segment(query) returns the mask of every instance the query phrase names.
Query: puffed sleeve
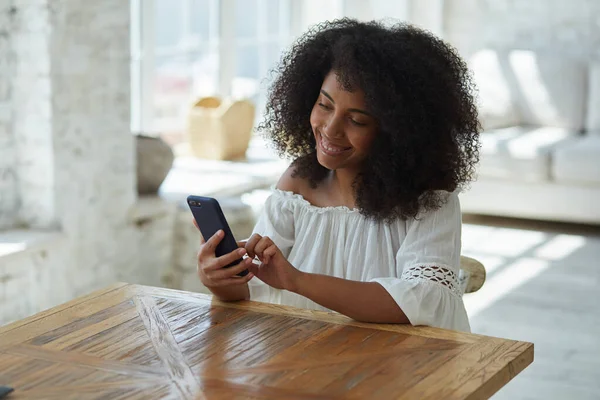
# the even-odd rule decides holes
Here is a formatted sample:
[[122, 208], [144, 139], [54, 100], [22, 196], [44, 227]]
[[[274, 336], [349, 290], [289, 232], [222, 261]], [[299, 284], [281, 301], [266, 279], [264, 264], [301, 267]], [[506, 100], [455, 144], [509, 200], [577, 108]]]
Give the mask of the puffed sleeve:
[[440, 209], [428, 212], [406, 222], [406, 235], [396, 256], [396, 265], [397, 277], [376, 278], [372, 280], [382, 285], [390, 294], [408, 318], [412, 325], [422, 325], [470, 332], [470, 327], [458, 280], [460, 265], [461, 237], [461, 213], [458, 193], [450, 193], [445, 203]]
[[[285, 257], [289, 257], [290, 252], [294, 243], [295, 234], [293, 208], [293, 204], [289, 201], [289, 196], [285, 196], [285, 193], [275, 189], [267, 199], [253, 231], [263, 236], [268, 236], [277, 246], [282, 252]], [[273, 289], [257, 278], [253, 278], [249, 283], [250, 295], [251, 300], [266, 302], [273, 302], [272, 296], [276, 294]]]

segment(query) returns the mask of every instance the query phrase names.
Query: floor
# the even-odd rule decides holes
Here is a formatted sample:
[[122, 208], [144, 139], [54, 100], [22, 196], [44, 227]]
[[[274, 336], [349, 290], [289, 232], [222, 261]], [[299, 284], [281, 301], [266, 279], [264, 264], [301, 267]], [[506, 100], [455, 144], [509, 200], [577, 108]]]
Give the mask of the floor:
[[463, 254], [477, 258], [485, 264], [488, 275], [481, 291], [465, 296], [465, 303], [470, 316], [472, 331], [481, 334], [532, 342], [535, 346], [535, 361], [492, 398], [496, 399], [600, 399], [600, 227], [586, 226], [474, 216], [465, 216], [463, 230]]

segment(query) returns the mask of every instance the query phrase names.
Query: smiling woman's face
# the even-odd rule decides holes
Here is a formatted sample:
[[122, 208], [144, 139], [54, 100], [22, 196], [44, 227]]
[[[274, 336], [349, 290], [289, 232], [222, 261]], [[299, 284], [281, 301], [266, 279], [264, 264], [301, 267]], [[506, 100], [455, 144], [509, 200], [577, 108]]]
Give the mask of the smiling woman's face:
[[330, 72], [324, 79], [319, 96], [311, 111], [310, 121], [316, 141], [317, 158], [320, 164], [329, 170], [344, 169], [359, 170], [362, 163], [368, 154], [373, 140], [377, 132], [377, 122], [367, 111], [363, 91], [358, 88], [351, 92], [345, 90], [338, 81], [335, 72]]

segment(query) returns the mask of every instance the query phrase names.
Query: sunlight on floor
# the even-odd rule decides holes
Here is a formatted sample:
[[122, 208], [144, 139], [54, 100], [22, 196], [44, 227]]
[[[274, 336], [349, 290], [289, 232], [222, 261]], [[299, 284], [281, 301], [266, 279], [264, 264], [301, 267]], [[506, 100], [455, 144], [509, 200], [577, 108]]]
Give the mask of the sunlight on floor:
[[463, 254], [477, 259], [483, 263], [486, 268], [487, 276], [485, 284], [478, 292], [466, 295], [464, 300], [469, 316], [473, 317], [501, 299], [515, 289], [521, 286], [542, 273], [550, 266], [550, 262], [563, 259], [585, 245], [586, 240], [583, 236], [499, 227], [465, 224], [463, 228]]
[[516, 288], [543, 272], [550, 265], [546, 261], [528, 258], [524, 258], [506, 266], [496, 274], [487, 279], [482, 289], [475, 293], [465, 296], [464, 301], [469, 317], [473, 317]]
[[566, 257], [579, 248], [583, 247], [585, 243], [585, 237], [581, 236], [561, 234], [550, 240], [536, 250], [535, 255], [540, 258], [550, 260], [559, 260]]
[[465, 224], [463, 227], [463, 252], [475, 252], [488, 255], [506, 257], [517, 257], [533, 248], [542, 244], [549, 239], [549, 234], [538, 231], [531, 231], [508, 228]]

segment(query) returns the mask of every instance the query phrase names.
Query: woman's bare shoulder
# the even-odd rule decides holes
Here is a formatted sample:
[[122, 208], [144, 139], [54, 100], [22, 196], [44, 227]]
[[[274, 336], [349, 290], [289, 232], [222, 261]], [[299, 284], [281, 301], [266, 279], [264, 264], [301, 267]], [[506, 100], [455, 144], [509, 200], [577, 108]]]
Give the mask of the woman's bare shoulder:
[[288, 167], [288, 168], [282, 175], [277, 183], [276, 188], [280, 190], [290, 192], [301, 195], [306, 198], [311, 196], [313, 190], [310, 185], [308, 181], [304, 178], [295, 175], [295, 168], [293, 164]]

